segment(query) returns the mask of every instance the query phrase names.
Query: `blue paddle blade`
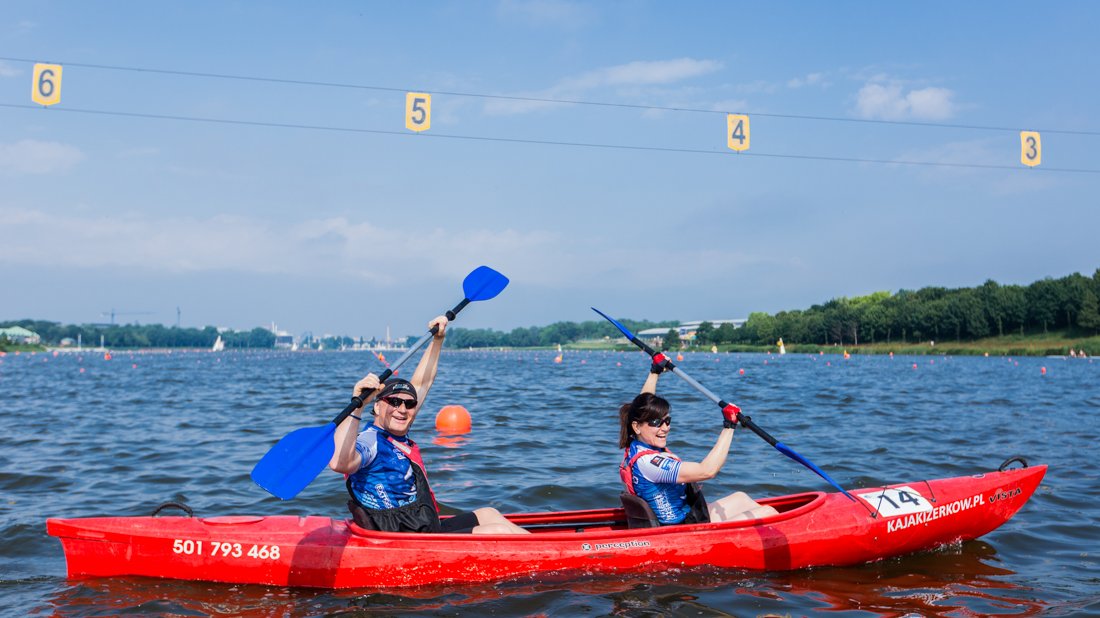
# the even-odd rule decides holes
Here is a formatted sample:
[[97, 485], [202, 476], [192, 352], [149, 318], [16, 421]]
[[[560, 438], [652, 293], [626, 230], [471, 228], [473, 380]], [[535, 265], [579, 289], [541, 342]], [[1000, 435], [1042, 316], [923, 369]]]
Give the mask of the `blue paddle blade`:
[[603, 317], [610, 322], [615, 326], [629, 339], [634, 339], [634, 335], [627, 328], [617, 321], [594, 307], [589, 307], [594, 311]]
[[776, 442], [774, 446], [778, 450], [790, 458], [800, 463], [810, 469], [836, 488], [851, 500], [855, 502], [855, 498], [848, 493], [843, 487], [826, 473], [814, 464], [781, 442]]
[[480, 266], [470, 273], [463, 281], [463, 289], [466, 299], [473, 301], [489, 300], [497, 296], [509, 283], [509, 279], [500, 273], [487, 266]]
[[293, 498], [314, 480], [322, 470], [326, 468], [334, 453], [335, 447], [333, 436], [337, 426], [331, 422], [324, 426], [298, 429], [286, 435], [268, 451], [266, 455], [256, 464], [251, 473], [251, 477], [255, 483], [280, 499], [287, 500]]

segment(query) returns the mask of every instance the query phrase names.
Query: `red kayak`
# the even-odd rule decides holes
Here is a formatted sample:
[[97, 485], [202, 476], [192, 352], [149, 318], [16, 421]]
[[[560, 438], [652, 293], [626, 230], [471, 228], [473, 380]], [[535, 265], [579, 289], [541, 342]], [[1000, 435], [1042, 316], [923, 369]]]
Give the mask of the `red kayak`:
[[760, 500], [780, 511], [773, 517], [749, 521], [653, 527], [631, 527], [641, 523], [622, 508], [508, 515], [509, 520], [534, 532], [530, 535], [494, 535], [414, 534], [367, 531], [349, 521], [316, 516], [116, 517], [47, 520], [47, 533], [62, 539], [70, 577], [135, 576], [320, 588], [409, 587], [429, 584], [490, 582], [544, 574], [587, 574], [645, 572], [671, 568], [704, 567], [761, 570], [788, 570], [808, 567], [855, 565], [981, 537], [1010, 519], [1033, 494], [1047, 470], [1043, 465], [994, 472], [851, 491], [856, 502], [839, 493], [810, 492]]

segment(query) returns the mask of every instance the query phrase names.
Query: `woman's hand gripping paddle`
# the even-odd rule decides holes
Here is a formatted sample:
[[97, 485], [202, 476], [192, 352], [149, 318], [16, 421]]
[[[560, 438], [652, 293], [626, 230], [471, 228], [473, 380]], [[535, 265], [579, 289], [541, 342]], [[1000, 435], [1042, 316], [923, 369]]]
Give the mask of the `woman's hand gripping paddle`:
[[[282, 500], [291, 499], [311, 483], [328, 464], [335, 450], [333, 436], [337, 427], [345, 418], [363, 405], [366, 393], [352, 398], [351, 403], [330, 422], [323, 426], [298, 429], [286, 435], [273, 446], [253, 468], [250, 476], [258, 485]], [[471, 302], [493, 299], [506, 287], [509, 281], [505, 276], [486, 266], [480, 266], [469, 274], [463, 281], [464, 299], [444, 315], [450, 320], [454, 320], [457, 314]], [[383, 382], [435, 335], [434, 327], [379, 376], [379, 383]]]
[[730, 416], [735, 416], [741, 424], [751, 430], [785, 455], [810, 469], [837, 489], [850, 499], [856, 501], [847, 491], [826, 473], [807, 459], [789, 447], [777, 440], [754, 423], [749, 416], [741, 413], [738, 407], [723, 400], [677, 367], [662, 353], [658, 352], [637, 337], [620, 323], [592, 306], [594, 311], [606, 319], [618, 328], [624, 336], [652, 358], [653, 363], [664, 367], [677, 375], [709, 399], [716, 403], [722, 410]]

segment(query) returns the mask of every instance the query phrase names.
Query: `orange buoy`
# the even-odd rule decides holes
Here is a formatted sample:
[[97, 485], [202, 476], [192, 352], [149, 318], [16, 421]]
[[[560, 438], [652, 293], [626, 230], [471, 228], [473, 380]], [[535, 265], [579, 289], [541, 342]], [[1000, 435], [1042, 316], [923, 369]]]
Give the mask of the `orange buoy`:
[[739, 369], [739, 375], [744, 375], [745, 372], [743, 368], [741, 369]]
[[918, 365], [915, 363], [913, 363], [912, 367], [914, 370], [918, 368]]
[[104, 354], [104, 360], [106, 360], [108, 361], [112, 359], [112, 357], [110, 353], [108, 352]]
[[683, 355], [678, 353], [676, 357], [676, 360], [679, 361], [683, 361]]
[[1047, 369], [1046, 371], [1046, 367], [1041, 367], [1041, 375], [1046, 375]]
[[447, 405], [440, 409], [437, 415], [435, 424], [438, 431], [447, 434], [464, 434], [470, 432], [472, 423], [470, 414], [467, 409], [459, 405]]

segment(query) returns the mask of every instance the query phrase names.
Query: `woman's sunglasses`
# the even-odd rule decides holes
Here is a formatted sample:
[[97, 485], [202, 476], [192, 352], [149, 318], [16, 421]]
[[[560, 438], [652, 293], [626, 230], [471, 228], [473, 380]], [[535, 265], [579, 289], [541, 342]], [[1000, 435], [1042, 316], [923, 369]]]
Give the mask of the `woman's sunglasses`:
[[416, 407], [417, 403], [416, 399], [408, 399], [392, 396], [388, 397], [384, 397], [383, 401], [393, 407], [398, 408], [404, 405], [406, 409], [411, 410]]
[[644, 423], [651, 427], [657, 428], [663, 425], [666, 426], [670, 426], [671, 422], [671, 416], [666, 416], [661, 419], [650, 419]]

